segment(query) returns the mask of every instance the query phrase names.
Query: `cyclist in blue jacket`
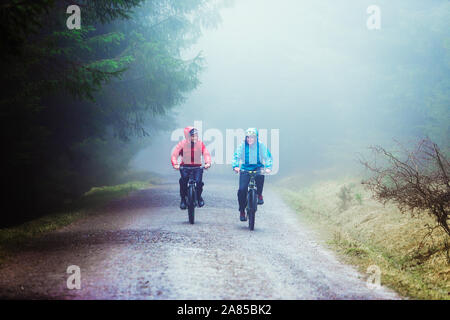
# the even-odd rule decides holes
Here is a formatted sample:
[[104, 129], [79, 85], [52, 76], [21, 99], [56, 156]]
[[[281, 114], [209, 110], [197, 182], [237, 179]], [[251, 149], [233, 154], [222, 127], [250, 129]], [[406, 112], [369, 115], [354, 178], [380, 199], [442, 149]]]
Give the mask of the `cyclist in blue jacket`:
[[[264, 170], [266, 174], [271, 172], [273, 163], [272, 156], [266, 145], [258, 140], [258, 132], [256, 128], [248, 128], [246, 132], [245, 140], [239, 145], [234, 154], [232, 165], [234, 171], [240, 173], [239, 182], [239, 189], [237, 194], [239, 203], [240, 221], [246, 221], [245, 209], [247, 204], [247, 197], [248, 187], [250, 180], [250, 176], [244, 172], [239, 171], [242, 169], [247, 171]], [[264, 182], [264, 175], [257, 175], [256, 179], [258, 202], [261, 206], [264, 203], [262, 194]]]

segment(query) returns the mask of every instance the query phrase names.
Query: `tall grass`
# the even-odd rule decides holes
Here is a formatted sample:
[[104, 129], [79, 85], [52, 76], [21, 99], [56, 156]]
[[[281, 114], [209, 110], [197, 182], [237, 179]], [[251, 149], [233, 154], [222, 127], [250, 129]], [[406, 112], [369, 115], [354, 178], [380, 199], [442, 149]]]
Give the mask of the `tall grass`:
[[318, 183], [300, 188], [280, 188], [281, 192], [289, 204], [297, 211], [304, 221], [317, 228], [326, 238], [331, 247], [338, 251], [344, 261], [357, 265], [362, 272], [366, 272], [368, 266], [375, 264], [382, 269], [382, 283], [394, 289], [402, 295], [417, 299], [450, 299], [450, 268], [448, 252], [448, 236], [438, 228], [431, 233], [430, 228], [436, 223], [429, 217], [413, 217], [407, 214], [403, 214], [393, 205], [383, 206], [372, 199], [370, 194], [361, 186], [358, 179], [346, 179]]

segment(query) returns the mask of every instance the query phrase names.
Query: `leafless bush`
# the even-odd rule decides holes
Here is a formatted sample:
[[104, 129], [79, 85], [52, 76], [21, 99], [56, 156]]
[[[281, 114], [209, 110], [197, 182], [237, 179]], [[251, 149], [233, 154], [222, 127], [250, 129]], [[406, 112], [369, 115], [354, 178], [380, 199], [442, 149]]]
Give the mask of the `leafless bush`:
[[[450, 165], [448, 160], [435, 143], [428, 139], [424, 139], [418, 143], [414, 151], [409, 151], [402, 148], [400, 155], [396, 155], [379, 146], [371, 148], [375, 156], [375, 160], [370, 162], [363, 160], [359, 161], [375, 175], [362, 182], [374, 195], [375, 199], [385, 204], [390, 201], [396, 204], [402, 213], [409, 211], [413, 214], [427, 213], [436, 219], [437, 224], [450, 236], [449, 220], [450, 202], [450, 190], [449, 177]], [[380, 165], [376, 162], [381, 157], [384, 165]]]

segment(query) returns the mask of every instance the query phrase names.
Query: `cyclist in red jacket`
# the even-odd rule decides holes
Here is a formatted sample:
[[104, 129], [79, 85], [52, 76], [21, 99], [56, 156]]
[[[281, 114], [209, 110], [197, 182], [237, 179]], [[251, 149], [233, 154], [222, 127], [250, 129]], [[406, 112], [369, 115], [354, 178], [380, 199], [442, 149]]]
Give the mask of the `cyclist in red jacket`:
[[[202, 164], [202, 156], [205, 163], [204, 169], [208, 169], [211, 165], [211, 157], [203, 142], [198, 139], [198, 130], [192, 127], [186, 127], [184, 130], [185, 137], [186, 139], [179, 142], [175, 148], [171, 156], [171, 161], [173, 168], [180, 171], [181, 178], [179, 179], [180, 189], [180, 198], [181, 196], [180, 208], [184, 211], [187, 207], [186, 203], [187, 189], [187, 184], [189, 180], [189, 173], [187, 170], [183, 170], [183, 167], [198, 167], [198, 170], [194, 170], [193, 174], [197, 187], [198, 203], [199, 207], [204, 207], [204, 201], [201, 196], [203, 189], [203, 185], [202, 178], [203, 172], [200, 168]], [[181, 155], [182, 159], [180, 164], [178, 163], [178, 159]]]

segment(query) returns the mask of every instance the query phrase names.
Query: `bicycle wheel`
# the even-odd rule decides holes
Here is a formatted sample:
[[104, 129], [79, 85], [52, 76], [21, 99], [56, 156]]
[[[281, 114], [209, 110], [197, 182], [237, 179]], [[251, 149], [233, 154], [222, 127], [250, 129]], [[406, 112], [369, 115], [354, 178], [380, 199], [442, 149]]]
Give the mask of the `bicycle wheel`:
[[248, 212], [247, 210], [248, 216], [249, 228], [250, 230], [254, 230], [255, 219], [257, 204], [256, 190], [252, 189], [250, 191], [249, 189], [248, 200]]
[[255, 218], [255, 214], [254, 210], [249, 210], [248, 212], [248, 216], [249, 228], [250, 230], [254, 230]]
[[189, 222], [190, 224], [194, 224], [195, 210], [195, 192], [194, 187], [195, 186], [191, 185], [188, 190], [188, 214]]

